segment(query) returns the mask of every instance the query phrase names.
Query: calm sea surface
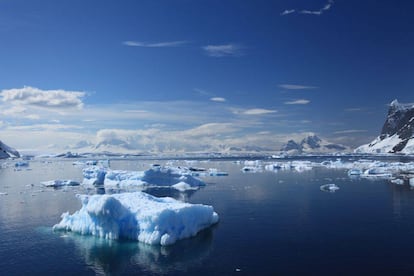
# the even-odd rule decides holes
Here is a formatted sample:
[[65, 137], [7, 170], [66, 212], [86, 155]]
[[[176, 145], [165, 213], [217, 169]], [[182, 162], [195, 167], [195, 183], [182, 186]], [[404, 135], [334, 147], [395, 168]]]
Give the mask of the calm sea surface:
[[[81, 186], [62, 189], [45, 188], [40, 185], [41, 181], [60, 179], [72, 179], [82, 182], [82, 169], [72, 165], [73, 160], [47, 162], [31, 161], [29, 167], [17, 171], [12, 167], [0, 168], [0, 275], [58, 274], [63, 275], [127, 274], [140, 275], [260, 275], [356, 275], [379, 274], [414, 275], [414, 192], [407, 183], [398, 185], [382, 180], [349, 179], [345, 170], [318, 168], [300, 173], [293, 171], [246, 173], [240, 172], [243, 165], [230, 161], [193, 162], [191, 166], [213, 168], [228, 172], [229, 176], [203, 178], [208, 185], [198, 191], [182, 194], [166, 189], [153, 189], [148, 192], [158, 196], [171, 196], [188, 202], [212, 205], [221, 218], [217, 225], [200, 233], [197, 237], [181, 241], [169, 247], [149, 246], [133, 241], [108, 241], [97, 238], [52, 231], [52, 226], [60, 221], [60, 215], [68, 210], [71, 214], [82, 206], [75, 195], [79, 193], [113, 193], [118, 191], [87, 189]], [[111, 164], [111, 169], [146, 170], [154, 160], [113, 160]], [[341, 189], [334, 193], [320, 191], [320, 185], [334, 183]], [[174, 165], [189, 165], [182, 161], [175, 161]], [[161, 164], [167, 161], [154, 161]]]

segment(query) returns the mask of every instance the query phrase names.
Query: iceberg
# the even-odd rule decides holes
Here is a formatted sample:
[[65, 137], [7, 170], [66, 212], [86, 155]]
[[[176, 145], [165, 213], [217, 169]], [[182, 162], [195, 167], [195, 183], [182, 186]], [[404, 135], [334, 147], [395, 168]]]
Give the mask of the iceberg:
[[58, 231], [69, 231], [84, 235], [92, 235], [107, 239], [129, 239], [136, 240], [143, 243], [155, 245], [170, 245], [181, 239], [192, 237], [202, 230], [211, 226], [217, 223], [219, 219], [218, 214], [214, 211], [213, 207], [208, 205], [184, 203], [171, 198], [158, 198], [142, 192], [135, 192], [133, 193], [127, 193], [107, 195], [78, 195], [82, 203], [82, 208], [71, 215], [67, 212], [62, 214], [62, 220], [57, 224], [53, 226], [53, 230]]
[[189, 170], [185, 168], [155, 165], [145, 171], [136, 171], [112, 170], [96, 166], [90, 167], [83, 169], [83, 174], [84, 178], [83, 183], [85, 185], [101, 185], [115, 187], [142, 186], [143, 187], [151, 186], [162, 187], [170, 187], [175, 188], [181, 191], [185, 189], [197, 189], [201, 186], [205, 186], [204, 182], [198, 178], [193, 176]]

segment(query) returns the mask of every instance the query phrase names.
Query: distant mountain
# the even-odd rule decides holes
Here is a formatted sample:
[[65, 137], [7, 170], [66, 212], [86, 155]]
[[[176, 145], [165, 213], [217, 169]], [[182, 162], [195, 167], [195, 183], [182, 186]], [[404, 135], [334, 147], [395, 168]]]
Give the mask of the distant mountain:
[[11, 156], [16, 157], [20, 157], [20, 155], [18, 151], [11, 147], [5, 144], [1, 141], [0, 142], [0, 159], [3, 159], [11, 157]]
[[373, 141], [369, 144], [363, 145], [357, 148], [354, 152], [361, 153], [395, 153], [414, 154], [414, 104], [402, 104], [395, 100], [390, 103], [387, 117], [382, 129], [381, 134]]
[[328, 153], [344, 151], [349, 149], [348, 147], [338, 144], [331, 143], [322, 139], [315, 134], [311, 134], [303, 138], [302, 142], [296, 142], [293, 140], [289, 140], [281, 149], [281, 151], [286, 152], [290, 154], [315, 153]]

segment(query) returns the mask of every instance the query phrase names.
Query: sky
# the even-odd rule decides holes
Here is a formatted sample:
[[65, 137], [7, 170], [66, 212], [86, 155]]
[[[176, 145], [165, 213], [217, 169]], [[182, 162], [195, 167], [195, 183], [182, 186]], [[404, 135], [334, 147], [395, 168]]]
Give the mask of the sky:
[[111, 146], [139, 152], [160, 152], [217, 151], [232, 147], [259, 147], [263, 149], [278, 149], [290, 139], [300, 140], [308, 133], [314, 133], [329, 141], [353, 147], [370, 142], [380, 133], [390, 102], [395, 99], [405, 103], [413, 103], [414, 71], [414, 32], [413, 1], [369, 0], [225, 0], [126, 0], [120, 1], [98, 0], [0, 0], [0, 140], [18, 149], [57, 152], [97, 146]]

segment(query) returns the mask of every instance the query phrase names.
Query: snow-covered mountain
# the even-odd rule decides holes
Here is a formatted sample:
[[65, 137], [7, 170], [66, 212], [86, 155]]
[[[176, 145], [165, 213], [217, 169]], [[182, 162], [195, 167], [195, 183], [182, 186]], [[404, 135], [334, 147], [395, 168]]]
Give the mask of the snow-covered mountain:
[[16, 157], [20, 157], [20, 155], [18, 151], [11, 147], [5, 144], [1, 141], [0, 142], [0, 159], [3, 159], [11, 157], [11, 156]]
[[380, 135], [375, 140], [368, 144], [359, 147], [354, 151], [357, 153], [395, 153], [414, 154], [414, 104], [405, 104], [399, 103], [396, 99], [390, 103], [387, 117]]
[[310, 134], [304, 138], [303, 138], [301, 142], [297, 142], [293, 140], [289, 140], [281, 149], [281, 151], [286, 152], [290, 154], [313, 153], [326, 153], [339, 152], [349, 150], [349, 148], [343, 145], [331, 143], [318, 137], [318, 136], [314, 134]]

